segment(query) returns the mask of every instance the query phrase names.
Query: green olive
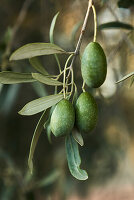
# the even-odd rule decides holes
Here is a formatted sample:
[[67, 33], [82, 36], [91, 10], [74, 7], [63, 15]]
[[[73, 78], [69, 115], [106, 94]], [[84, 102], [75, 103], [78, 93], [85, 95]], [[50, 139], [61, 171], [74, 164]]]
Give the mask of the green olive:
[[95, 128], [97, 122], [98, 114], [98, 108], [96, 102], [94, 98], [91, 94], [87, 92], [83, 92], [79, 97], [77, 100], [76, 105], [76, 125], [79, 130], [79, 131], [83, 132], [88, 133]]
[[70, 101], [66, 99], [64, 99], [60, 101], [56, 106], [52, 114], [50, 124], [51, 130], [53, 134], [57, 137], [66, 135], [71, 133], [71, 131], [74, 125], [75, 119], [75, 113], [74, 108]]
[[83, 79], [87, 85], [91, 88], [97, 88], [101, 86], [104, 82], [106, 78], [107, 70], [107, 63], [105, 54], [101, 46], [96, 42], [92, 42], [88, 44], [84, 51], [83, 56], [82, 54], [81, 65], [81, 70]]

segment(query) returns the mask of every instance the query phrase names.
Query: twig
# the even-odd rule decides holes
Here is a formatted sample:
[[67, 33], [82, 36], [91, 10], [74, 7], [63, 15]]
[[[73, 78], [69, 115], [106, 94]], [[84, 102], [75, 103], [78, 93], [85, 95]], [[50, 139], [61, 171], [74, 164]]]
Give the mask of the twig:
[[33, 0], [25, 0], [23, 4], [19, 14], [16, 22], [12, 29], [12, 34], [11, 38], [8, 43], [4, 54], [3, 57], [3, 63], [5, 62], [11, 51], [12, 45], [13, 44], [16, 33], [20, 27], [26, 16], [27, 12], [27, 11]]
[[77, 55], [79, 54], [80, 47], [82, 42], [83, 36], [86, 28], [89, 15], [90, 9], [92, 6], [92, 0], [89, 0], [88, 2], [88, 6], [86, 14], [83, 25], [81, 31], [78, 41], [76, 47], [73, 58], [71, 63], [69, 73], [68, 71], [67, 80], [69, 78], [73, 65]]
[[64, 70], [63, 83], [63, 88], [64, 94], [64, 98], [66, 98], [66, 74], [67, 66], [69, 61], [73, 55], [72, 53], [68, 58], [65, 64]]
[[85, 92], [85, 82], [83, 80], [82, 91]]
[[94, 16], [94, 37], [93, 42], [96, 42], [97, 30], [97, 20], [95, 7], [92, 5], [92, 8]]

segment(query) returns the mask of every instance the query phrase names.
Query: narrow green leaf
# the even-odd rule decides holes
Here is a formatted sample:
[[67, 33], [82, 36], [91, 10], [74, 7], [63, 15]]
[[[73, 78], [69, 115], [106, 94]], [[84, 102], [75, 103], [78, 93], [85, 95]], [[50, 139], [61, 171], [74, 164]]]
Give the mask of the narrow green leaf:
[[128, 74], [118, 81], [117, 80], [116, 84], [121, 82], [124, 81], [132, 76], [134, 76], [134, 72], [132, 72]]
[[34, 79], [33, 78], [31, 73], [20, 73], [8, 71], [2, 71], [4, 72], [0, 72], [0, 83], [5, 84], [9, 84], [24, 83], [37, 81]]
[[44, 96], [46, 97], [39, 98], [28, 103], [18, 112], [21, 115], [33, 115], [43, 111], [44, 110], [56, 104], [61, 100], [63, 99], [63, 94], [55, 94], [57, 95]]
[[73, 130], [72, 134], [73, 136], [73, 137], [77, 143], [81, 146], [85, 145], [84, 144], [84, 143], [81, 133], [80, 134], [77, 130]]
[[28, 165], [31, 173], [33, 172], [33, 157], [36, 146], [40, 135], [43, 129], [43, 126], [45, 122], [46, 121], [48, 116], [47, 113], [48, 115], [48, 110], [45, 110], [40, 118], [36, 127], [34, 133], [31, 144], [30, 149], [28, 161]]
[[63, 85], [63, 83], [53, 79], [49, 77], [43, 75], [39, 73], [32, 73], [32, 77], [36, 80], [47, 85], [58, 86]]
[[[51, 24], [49, 34], [50, 42], [53, 43], [54, 43], [54, 30], [57, 18], [59, 14], [59, 11], [53, 18]], [[60, 62], [58, 56], [59, 55], [54, 54], [55, 58], [59, 68], [60, 73], [61, 71], [61, 67]]]
[[49, 35], [50, 41], [52, 43], [54, 43], [53, 35], [56, 22], [57, 18], [59, 14], [59, 11], [53, 18], [52, 22], [51, 23]]
[[33, 68], [39, 72], [45, 75], [48, 75], [48, 73], [43, 66], [40, 61], [38, 57], [32, 57], [34, 58], [30, 58], [29, 61]]
[[80, 180], [84, 180], [88, 179], [88, 176], [86, 171], [81, 169], [80, 170], [81, 159], [79, 153], [78, 146], [77, 142], [76, 142], [71, 134], [67, 136], [65, 141], [66, 147], [66, 152], [67, 158], [69, 169], [72, 175], [73, 176], [77, 179]]
[[27, 44], [16, 50], [10, 57], [10, 61], [13, 60], [18, 60], [30, 58], [43, 55], [60, 54], [67, 53], [67, 52], [63, 50], [63, 49], [58, 46], [54, 44], [48, 43], [30, 43], [28, 44]]
[[52, 106], [50, 110], [48, 119], [44, 125], [44, 129], [46, 129], [46, 131], [48, 139], [49, 142], [52, 143], [51, 134], [52, 136], [51, 127], [50, 129], [50, 124], [51, 116], [55, 107], [55, 106], [56, 105]]
[[114, 22], [110, 22], [102, 24], [98, 26], [98, 29], [102, 30], [103, 29], [110, 29], [111, 28], [118, 29], [122, 28], [121, 29], [133, 30], [134, 28], [132, 25], [125, 23], [117, 21], [112, 21]]

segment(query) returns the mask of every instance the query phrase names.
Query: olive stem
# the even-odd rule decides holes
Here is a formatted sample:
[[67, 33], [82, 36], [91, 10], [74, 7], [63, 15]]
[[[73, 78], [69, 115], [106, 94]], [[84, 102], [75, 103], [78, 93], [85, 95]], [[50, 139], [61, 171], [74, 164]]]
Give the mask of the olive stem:
[[93, 42], [96, 42], [97, 30], [97, 22], [96, 11], [94, 5], [92, 5], [92, 8], [94, 16], [94, 35]]
[[69, 97], [70, 98], [73, 92], [74, 80], [74, 76], [73, 69], [71, 69], [71, 76], [72, 74], [71, 81], [71, 89]]
[[63, 91], [63, 87], [62, 90], [57, 94], [61, 94]]
[[82, 90], [84, 93], [85, 91], [85, 81], [83, 81]]
[[73, 58], [71, 63], [69, 73], [68, 71], [67, 80], [69, 78], [71, 71], [72, 68], [77, 55], [79, 54], [80, 47], [82, 42], [83, 36], [86, 28], [89, 15], [90, 9], [92, 6], [92, 0], [88, 0], [88, 6], [84, 21], [82, 27], [80, 35], [77, 43]]
[[73, 55], [72, 53], [68, 58], [65, 64], [64, 71], [63, 84], [64, 98], [66, 98], [66, 74], [67, 66], [69, 61]]
[[[61, 71], [62, 72], [55, 77], [58, 77], [54, 80], [58, 80], [60, 77], [64, 72], [64, 71], [65, 70]], [[66, 71], [70, 69], [68, 66], [66, 69]]]

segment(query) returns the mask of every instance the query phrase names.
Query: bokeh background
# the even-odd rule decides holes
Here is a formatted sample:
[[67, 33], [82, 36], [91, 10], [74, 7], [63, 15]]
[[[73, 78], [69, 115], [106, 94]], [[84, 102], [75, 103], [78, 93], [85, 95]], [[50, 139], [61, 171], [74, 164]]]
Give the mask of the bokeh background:
[[[40, 117], [40, 114], [28, 117], [22, 117], [17, 113], [27, 102], [54, 92], [54, 88], [42, 85], [35, 84], [7, 85], [0, 85], [0, 199], [3, 200], [102, 200], [134, 200], [134, 93], [134, 86], [129, 87], [132, 80], [131, 78], [119, 84], [115, 84], [115, 82], [130, 72], [134, 71], [134, 34], [132, 30], [128, 30], [124, 27], [117, 26], [104, 29], [98, 29], [97, 40], [103, 47], [107, 56], [108, 66], [108, 73], [106, 81], [100, 89], [93, 91], [99, 107], [99, 119], [96, 129], [88, 135], [84, 135], [84, 147], [79, 147], [82, 160], [82, 168], [86, 169], [89, 175], [89, 179], [85, 181], [78, 181], [71, 176], [68, 168], [65, 153], [64, 138], [57, 139], [52, 136], [52, 144], [49, 143], [45, 129], [41, 135], [35, 152], [34, 161], [34, 171], [33, 176], [29, 175], [27, 162], [30, 144], [35, 127]], [[55, 14], [60, 11], [56, 25], [54, 36], [55, 43], [64, 49], [70, 51], [74, 51], [80, 32], [81, 24], [86, 12], [87, 4], [87, 0], [0, 0], [0, 70], [9, 70], [21, 72], [29, 72], [33, 70], [27, 60], [12, 62], [8, 61], [9, 57], [14, 50], [25, 44], [33, 42], [49, 42], [49, 30], [51, 22]], [[134, 0], [122, 0], [118, 1], [114, 0], [93, 0], [96, 9], [98, 25], [113, 21], [120, 21], [134, 26]], [[93, 40], [93, 14], [91, 11], [88, 24], [81, 48], [81, 54], [87, 44]], [[44, 66], [51, 74], [55, 74], [59, 71], [56, 62], [53, 56], [42, 56], [41, 59]], [[75, 79], [81, 94], [82, 80], [80, 70], [80, 63], [78, 58], [74, 63]], [[65, 56], [60, 56], [61, 63], [65, 64]]]

